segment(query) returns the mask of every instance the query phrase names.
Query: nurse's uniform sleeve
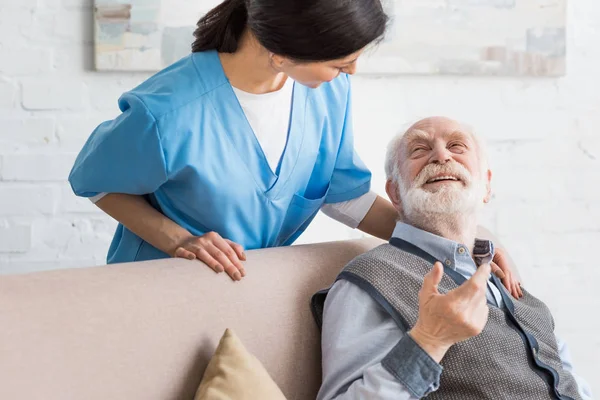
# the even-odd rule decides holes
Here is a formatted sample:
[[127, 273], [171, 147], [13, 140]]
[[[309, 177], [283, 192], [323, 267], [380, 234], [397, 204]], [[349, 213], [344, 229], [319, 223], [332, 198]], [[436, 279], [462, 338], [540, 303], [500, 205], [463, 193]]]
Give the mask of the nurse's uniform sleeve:
[[69, 181], [75, 194], [82, 197], [93, 197], [103, 193], [121, 193], [139, 195], [154, 193], [167, 179], [166, 164], [156, 121], [141, 100], [132, 94], [125, 94], [118, 100], [122, 114], [114, 120], [102, 123], [92, 134], [78, 156], [69, 177]]
[[324, 203], [337, 203], [347, 201], [361, 196], [369, 192], [371, 180], [371, 174], [354, 149], [354, 145], [352, 124], [351, 95], [350, 83], [348, 77], [348, 97], [341, 141], [333, 174], [328, 194]]

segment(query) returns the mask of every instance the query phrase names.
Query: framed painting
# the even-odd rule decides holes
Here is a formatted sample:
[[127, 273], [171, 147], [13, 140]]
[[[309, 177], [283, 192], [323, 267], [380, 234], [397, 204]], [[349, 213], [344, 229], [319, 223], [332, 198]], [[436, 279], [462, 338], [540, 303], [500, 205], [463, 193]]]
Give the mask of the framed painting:
[[[379, 45], [368, 51], [359, 64], [359, 73], [368, 74], [457, 75], [559, 76], [565, 74], [566, 52], [566, 0], [382, 0], [391, 18], [391, 23], [385, 38]], [[205, 13], [220, 2], [218, 0], [95, 0], [95, 66], [99, 70], [140, 71], [158, 71], [190, 53], [196, 21]]]
[[565, 74], [566, 54], [566, 0], [383, 0], [392, 20], [385, 39], [362, 61], [361, 72], [376, 74], [473, 75], [535, 76], [559, 76]]

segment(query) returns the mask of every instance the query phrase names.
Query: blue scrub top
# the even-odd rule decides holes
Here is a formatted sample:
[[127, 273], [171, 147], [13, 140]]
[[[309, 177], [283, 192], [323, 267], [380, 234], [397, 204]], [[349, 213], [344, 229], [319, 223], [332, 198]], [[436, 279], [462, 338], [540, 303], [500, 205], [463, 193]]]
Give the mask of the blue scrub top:
[[[68, 179], [76, 196], [91, 197], [103, 192], [144, 195], [156, 209], [197, 236], [212, 231], [249, 249], [289, 245], [304, 231], [324, 203], [342, 202], [361, 196], [369, 191], [371, 174], [354, 151], [351, 118], [350, 87], [349, 77], [344, 74], [314, 90], [295, 83], [287, 143], [277, 171], [273, 172], [223, 70], [217, 52], [210, 51], [192, 54], [158, 73], [119, 99], [119, 106], [122, 112], [116, 119], [102, 123], [92, 134], [80, 153]], [[169, 257], [119, 224], [109, 251], [108, 263], [148, 260]]]

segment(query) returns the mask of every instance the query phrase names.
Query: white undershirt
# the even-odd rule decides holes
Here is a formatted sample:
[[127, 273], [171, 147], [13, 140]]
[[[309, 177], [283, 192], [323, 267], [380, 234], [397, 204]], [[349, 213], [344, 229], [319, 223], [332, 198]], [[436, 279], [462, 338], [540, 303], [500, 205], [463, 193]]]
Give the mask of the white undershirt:
[[280, 159], [285, 148], [289, 126], [292, 104], [293, 86], [293, 79], [287, 79], [284, 85], [280, 90], [273, 92], [259, 95], [246, 92], [234, 87], [233, 89], [243, 111], [257, 139], [270, 166], [272, 171], [276, 174]]
[[[280, 90], [265, 94], [252, 94], [233, 87], [234, 92], [260, 145], [272, 171], [277, 174], [280, 160], [286, 144], [292, 106], [292, 99], [294, 83], [292, 79], [288, 79]], [[374, 192], [369, 192], [364, 195], [355, 199], [344, 202], [323, 205], [321, 211], [328, 216], [352, 228], [356, 228], [364, 218], [373, 204], [377, 196]], [[107, 194], [102, 193], [89, 199], [95, 203]]]

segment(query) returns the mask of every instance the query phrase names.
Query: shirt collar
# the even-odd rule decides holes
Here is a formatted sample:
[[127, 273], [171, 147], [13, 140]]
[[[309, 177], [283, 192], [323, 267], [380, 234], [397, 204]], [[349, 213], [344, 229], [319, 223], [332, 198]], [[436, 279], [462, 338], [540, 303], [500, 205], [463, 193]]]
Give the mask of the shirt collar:
[[[455, 269], [457, 264], [458, 260], [471, 257], [467, 246], [431, 233], [399, 221], [396, 225], [392, 237], [398, 238], [410, 243], [428, 253], [435, 258], [441, 261], [448, 267]], [[494, 253], [494, 245], [490, 240], [476, 239], [473, 251], [473, 257], [476, 265], [489, 262], [493, 259]]]

